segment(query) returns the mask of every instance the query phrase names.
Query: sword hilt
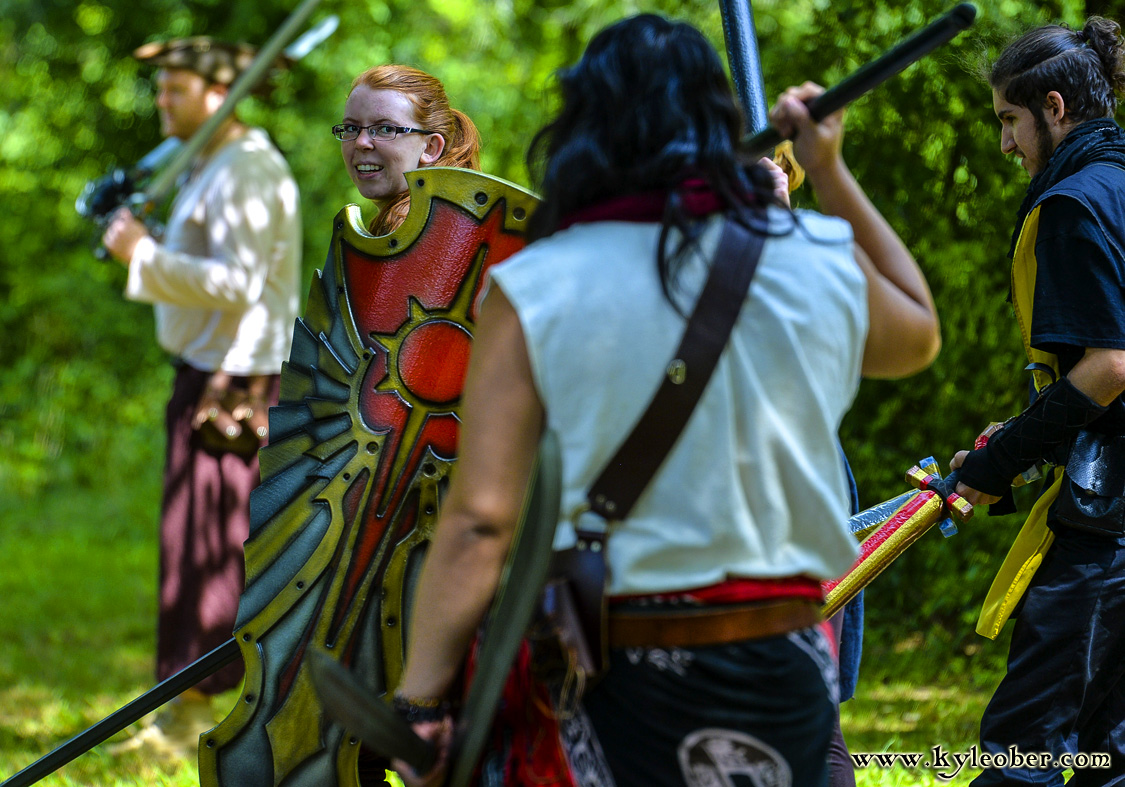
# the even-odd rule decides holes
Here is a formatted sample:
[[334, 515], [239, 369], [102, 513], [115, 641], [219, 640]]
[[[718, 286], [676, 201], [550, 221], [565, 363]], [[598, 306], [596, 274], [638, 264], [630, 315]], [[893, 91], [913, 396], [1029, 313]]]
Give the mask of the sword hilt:
[[[918, 490], [932, 491], [944, 501], [946, 511], [954, 518], [962, 523], [967, 522], [973, 516], [973, 505], [955, 491], [958, 482], [956, 469], [943, 479], [931, 457], [908, 469], [905, 479]], [[956, 533], [956, 524], [948, 517], [941, 525], [942, 532], [947, 537]]]

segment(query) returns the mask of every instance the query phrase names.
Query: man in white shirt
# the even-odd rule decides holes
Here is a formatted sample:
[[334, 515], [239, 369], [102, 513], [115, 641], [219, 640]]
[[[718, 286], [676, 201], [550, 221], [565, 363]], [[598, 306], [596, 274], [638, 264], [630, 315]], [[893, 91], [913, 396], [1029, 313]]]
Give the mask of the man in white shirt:
[[[257, 452], [268, 436], [267, 408], [278, 400], [278, 373], [288, 355], [299, 304], [301, 233], [298, 189], [287, 164], [263, 130], [244, 125], [232, 115], [219, 126], [177, 192], [164, 233], [158, 239], [125, 208], [116, 213], [102, 240], [108, 252], [129, 270], [125, 297], [154, 304], [158, 343], [172, 355], [177, 374], [166, 414], [167, 444], [161, 526], [161, 556], [157, 676], [162, 682], [230, 638], [244, 581], [243, 544], [249, 533], [249, 495], [260, 479]], [[156, 102], [164, 135], [187, 141], [224, 103], [229, 87], [254, 58], [251, 47], [198, 37], [146, 44], [133, 54], [141, 62], [158, 67]], [[240, 684], [241, 664], [226, 668], [189, 690], [128, 744], [187, 754], [195, 752], [199, 733], [213, 725], [210, 697]]]

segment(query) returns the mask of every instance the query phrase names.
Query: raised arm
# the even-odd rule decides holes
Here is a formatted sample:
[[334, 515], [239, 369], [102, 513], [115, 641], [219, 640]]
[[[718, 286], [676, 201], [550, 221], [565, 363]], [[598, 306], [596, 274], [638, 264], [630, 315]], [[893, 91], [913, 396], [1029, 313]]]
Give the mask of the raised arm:
[[869, 330], [864, 352], [863, 373], [865, 377], [886, 378], [906, 377], [924, 369], [936, 358], [941, 342], [939, 321], [928, 285], [920, 268], [897, 234], [873, 205], [842, 159], [843, 112], [830, 116], [819, 123], [813, 122], [804, 103], [823, 92], [823, 88], [810, 82], [785, 91], [770, 115], [772, 124], [788, 137], [795, 129], [794, 153], [817, 194], [821, 211], [844, 219], [852, 225], [857, 248], [855, 256], [868, 281]]

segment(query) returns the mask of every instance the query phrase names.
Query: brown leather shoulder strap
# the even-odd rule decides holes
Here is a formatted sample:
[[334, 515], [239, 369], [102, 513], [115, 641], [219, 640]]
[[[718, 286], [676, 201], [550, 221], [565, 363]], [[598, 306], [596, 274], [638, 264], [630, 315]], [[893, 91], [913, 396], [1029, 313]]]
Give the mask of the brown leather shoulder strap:
[[[764, 235], [748, 227], [743, 218], [728, 216], [710, 273], [688, 321], [683, 338], [652, 401], [624, 442], [586, 494], [590, 508], [608, 520], [624, 519], [676, 442], [709, 380], [741, 310], [764, 245]], [[754, 216], [764, 225], [764, 213]]]

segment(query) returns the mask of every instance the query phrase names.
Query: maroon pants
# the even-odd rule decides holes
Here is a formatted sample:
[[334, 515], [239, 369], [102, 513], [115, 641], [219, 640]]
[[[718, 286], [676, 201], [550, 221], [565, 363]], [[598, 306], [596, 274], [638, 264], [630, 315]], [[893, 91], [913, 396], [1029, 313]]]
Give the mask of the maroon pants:
[[[249, 533], [249, 496], [260, 480], [257, 453], [247, 456], [207, 449], [190, 423], [210, 374], [183, 365], [178, 368], [166, 415], [166, 461], [160, 533], [160, 575], [156, 678], [161, 682], [231, 638], [244, 579], [243, 545]], [[216, 694], [238, 686], [244, 670], [239, 660], [196, 685], [205, 694]], [[277, 402], [278, 378], [274, 376], [269, 400]], [[246, 381], [233, 378], [232, 386]]]

